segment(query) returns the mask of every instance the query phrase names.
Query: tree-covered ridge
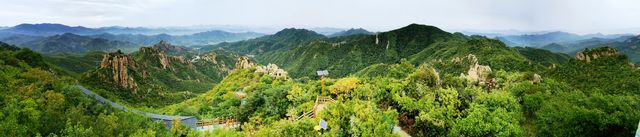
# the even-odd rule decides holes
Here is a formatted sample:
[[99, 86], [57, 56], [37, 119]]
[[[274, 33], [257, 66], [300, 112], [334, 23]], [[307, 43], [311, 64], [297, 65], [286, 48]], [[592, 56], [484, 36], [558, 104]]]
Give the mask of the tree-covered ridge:
[[[118, 52], [106, 54], [102, 57], [100, 64], [93, 69], [83, 74], [82, 78], [84, 83], [95, 88], [107, 90], [95, 90], [102, 95], [115, 100], [122, 100], [137, 106], [161, 106], [179, 102], [206, 91], [228, 74], [231, 69], [235, 66], [235, 62], [237, 55], [232, 53], [216, 50], [201, 54], [189, 48], [184, 47], [174, 46], [164, 40], [152, 47], [142, 47], [136, 52], [129, 54]], [[164, 101], [158, 102], [159, 98]]]
[[122, 112], [94, 101], [79, 90], [75, 88], [76, 80], [70, 77], [61, 76], [50, 70], [51, 66], [45, 63], [42, 57], [37, 53], [25, 48], [17, 48], [0, 42], [0, 64], [0, 110], [0, 133], [4, 136], [168, 136], [175, 135], [158, 123], [154, 122], [150, 119], [136, 114]]
[[106, 39], [96, 38], [69, 33], [63, 33], [65, 34], [55, 35], [22, 43], [19, 46], [31, 49], [38, 52], [47, 54], [66, 53], [84, 53], [88, 52], [95, 51], [111, 52], [119, 50], [127, 52], [131, 52], [135, 50], [141, 46], [127, 42], [110, 40]]
[[[220, 30], [211, 30], [212, 28], [199, 28], [197, 29], [185, 27], [165, 28], [126, 27], [115, 26], [96, 28], [89, 28], [81, 26], [69, 26], [61, 24], [42, 23], [44, 24], [22, 24], [4, 29], [0, 29], [0, 40], [4, 41], [4, 42], [20, 46], [30, 41], [40, 41], [48, 39], [47, 37], [68, 33], [99, 39], [103, 39], [113, 41], [118, 41], [132, 43], [135, 45], [152, 45], [161, 40], [169, 40], [178, 45], [191, 46], [196, 46], [226, 42], [230, 42], [244, 40], [262, 36], [265, 34], [253, 32], [228, 32]], [[224, 29], [222, 28], [214, 28], [217, 29]]]
[[[476, 85], [462, 77], [436, 73], [433, 68], [426, 65], [416, 67], [405, 61], [400, 64], [377, 64], [360, 71], [357, 76], [326, 80], [327, 92], [320, 92], [320, 80], [311, 80], [304, 78], [290, 80], [273, 78], [259, 73], [255, 73], [253, 69], [237, 70], [209, 92], [186, 102], [165, 108], [163, 111], [172, 114], [193, 114], [202, 117], [235, 117], [244, 123], [241, 132], [246, 135], [282, 136], [301, 135], [332, 135], [343, 136], [364, 135], [387, 136], [391, 130], [390, 125], [399, 125], [403, 131], [415, 136], [550, 136], [554, 135], [569, 136], [626, 136], [634, 133], [640, 111], [633, 109], [640, 106], [640, 101], [636, 92], [638, 83], [632, 80], [640, 73], [623, 58], [600, 58], [590, 64], [586, 69], [597, 68], [621, 74], [616, 75], [605, 74], [611, 83], [607, 83], [603, 76], [588, 74], [583, 77], [590, 79], [598, 79], [592, 87], [585, 87], [573, 81], [580, 72], [568, 73], [574, 71], [566, 68], [575, 66], [575, 60], [560, 64], [542, 75], [541, 79], [529, 72], [507, 71], [492, 71], [490, 76], [497, 79], [497, 86]], [[337, 102], [326, 107], [316, 118], [290, 121], [311, 109], [315, 98], [324, 94], [334, 98]], [[316, 130], [313, 126], [318, 124], [320, 119], [328, 120], [329, 130]], [[605, 68], [599, 63], [616, 60], [621, 64]], [[605, 87], [612, 84], [612, 88], [596, 88]], [[568, 71], [556, 72], [563, 69]], [[390, 72], [381, 74], [377, 72]]]
[[325, 36], [309, 30], [292, 28], [288, 28], [280, 31], [275, 34], [271, 35], [264, 36], [253, 39], [242, 41], [229, 43], [225, 42], [219, 44], [207, 46], [200, 49], [205, 51], [210, 50], [221, 48], [232, 51], [242, 54], [259, 55], [272, 51], [282, 49], [289, 49], [295, 47], [313, 40], [319, 39], [326, 38]]
[[141, 45], [152, 45], [162, 40], [170, 41], [178, 45], [191, 46], [200, 45], [215, 44], [223, 42], [230, 42], [244, 40], [259, 37], [265, 35], [263, 34], [253, 32], [235, 33], [217, 30], [213, 30], [209, 31], [200, 32], [188, 35], [174, 35], [164, 34], [149, 35], [135, 34], [131, 34], [124, 32], [127, 34], [119, 34], [105, 33], [94, 35], [89, 35], [90, 37], [107, 39], [111, 40], [124, 41]]
[[[255, 57], [257, 61], [264, 64], [273, 63], [281, 66], [293, 77], [315, 77], [314, 71], [326, 69], [330, 71], [331, 76], [343, 77], [356, 72], [368, 66], [381, 63], [386, 64], [399, 63], [404, 58], [415, 64], [421, 64], [427, 62], [435, 65], [472, 54], [479, 58], [482, 64], [486, 64], [498, 69], [526, 71], [539, 70], [547, 66], [565, 62], [568, 57], [562, 55], [541, 50], [511, 48], [496, 40], [478, 36], [466, 36], [459, 33], [451, 34], [432, 26], [413, 24], [399, 29], [372, 35], [358, 35], [317, 40], [310, 42], [306, 45], [290, 49], [274, 51]], [[457, 71], [444, 71], [461, 73], [465, 68]]]
[[107, 52], [95, 51], [93, 52], [89, 52], [82, 54], [69, 54], [65, 53], [49, 55], [43, 55], [45, 61], [50, 64], [54, 67], [58, 68], [64, 73], [74, 77], [80, 77], [82, 73], [86, 72], [95, 68], [98, 66], [103, 57]]
[[[629, 62], [627, 55], [619, 55], [610, 56], [602, 56], [596, 59], [592, 59], [588, 62], [585, 60], [570, 60], [567, 64], [553, 68], [547, 71], [551, 76], [560, 81], [565, 82], [581, 90], [590, 91], [590, 90], [603, 92], [608, 94], [625, 95], [636, 95], [640, 94], [637, 89], [640, 89], [640, 79], [616, 79], [614, 78], [630, 77], [628, 78], [636, 77], [640, 77], [640, 71], [636, 65]], [[615, 51], [615, 49], [605, 47], [601, 48], [593, 49], [588, 49], [583, 52], [586, 54], [596, 54], [593, 52], [604, 52]]]
[[615, 39], [621, 37], [626, 37], [628, 34], [607, 34], [607, 35], [599, 33], [595, 34], [589, 34], [583, 35], [566, 32], [558, 31], [551, 32], [536, 34], [512, 35], [503, 36], [495, 37], [512, 47], [520, 46], [521, 47], [542, 47], [546, 45], [554, 43], [567, 44], [571, 44], [576, 42], [591, 41], [595, 39], [599, 39], [603, 40], [610, 39]]
[[[495, 69], [501, 69], [514, 71], [515, 70], [519, 71], [530, 70], [533, 68], [538, 67], [536, 63], [528, 59], [516, 50], [508, 47], [499, 41], [482, 37], [468, 37], [470, 38], [459, 40], [450, 40], [448, 41], [435, 43], [416, 54], [410, 57], [410, 61], [414, 63], [421, 63], [427, 61], [427, 62], [431, 61], [442, 62], [455, 61], [455, 57], [464, 57], [470, 54], [476, 55], [480, 64], [486, 64]], [[546, 58], [545, 56], [540, 58]]]
[[293, 77], [314, 76], [315, 70], [319, 70], [326, 69], [331, 71], [330, 76], [345, 76], [349, 74], [373, 64], [382, 63], [397, 63], [403, 58], [407, 58], [433, 43], [437, 41], [443, 41], [452, 37], [452, 34], [443, 31], [435, 27], [422, 25], [414, 24], [398, 29], [373, 35], [356, 35], [334, 38], [317, 40], [310, 42], [306, 45], [302, 46], [298, 46], [292, 49], [282, 50], [275, 52], [270, 52], [255, 58], [259, 63], [273, 63], [282, 66]]
[[333, 34], [327, 36], [330, 37], [340, 37], [344, 36], [359, 35], [370, 35], [375, 33], [369, 31], [362, 28], [351, 28], [351, 29], [338, 32], [337, 32]]
[[551, 66], [565, 63], [566, 62], [571, 58], [569, 55], [563, 54], [557, 54], [550, 51], [541, 49], [526, 47], [525, 48], [519, 47], [514, 48], [517, 49], [519, 53], [523, 55], [528, 59], [534, 62], [539, 63], [542, 65], [547, 66]]

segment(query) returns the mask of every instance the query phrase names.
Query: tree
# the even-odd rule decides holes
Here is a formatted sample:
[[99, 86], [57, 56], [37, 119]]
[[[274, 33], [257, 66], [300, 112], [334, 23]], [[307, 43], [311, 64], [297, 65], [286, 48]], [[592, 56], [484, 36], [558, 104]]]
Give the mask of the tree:
[[330, 92], [335, 95], [349, 95], [358, 85], [359, 80], [355, 77], [346, 77], [348, 78], [343, 78], [339, 80], [333, 85], [329, 87]]
[[457, 120], [457, 124], [451, 129], [450, 135], [479, 136], [523, 136], [524, 131], [520, 124], [522, 117], [520, 106], [515, 98], [507, 92], [501, 91], [497, 91], [495, 92], [481, 95], [472, 103], [467, 116]]
[[87, 128], [79, 124], [73, 124], [69, 121], [67, 121], [66, 124], [66, 126], [63, 131], [62, 134], [63, 137], [85, 137], [96, 136], [96, 135], [91, 127]]
[[433, 93], [429, 93], [419, 100], [418, 104], [425, 104], [420, 108], [418, 110], [419, 114], [416, 118], [416, 122], [414, 128], [418, 129], [418, 135], [429, 136], [441, 136], [446, 134], [451, 127], [455, 124], [455, 120], [460, 114], [459, 108], [460, 106], [460, 101], [458, 98], [458, 92], [453, 89], [438, 89]]
[[329, 130], [324, 133], [333, 136], [394, 136], [392, 129], [397, 123], [397, 112], [391, 109], [387, 110], [381, 110], [372, 102], [359, 100], [349, 100], [345, 102], [337, 102], [329, 105], [325, 110], [320, 112], [319, 118], [327, 121]]
[[555, 135], [560, 136], [633, 136], [635, 128], [637, 130], [637, 120], [640, 119], [640, 110], [636, 109], [640, 107], [640, 96], [634, 95], [626, 96], [593, 94], [587, 94], [577, 91], [560, 93], [552, 97], [543, 103], [540, 109], [535, 112], [536, 123], [538, 135], [547, 136]]
[[104, 112], [98, 115], [96, 123], [96, 130], [101, 131], [97, 133], [101, 136], [117, 136], [119, 132], [117, 131], [118, 127], [118, 122], [117, 124], [118, 118], [114, 113], [110, 113]]

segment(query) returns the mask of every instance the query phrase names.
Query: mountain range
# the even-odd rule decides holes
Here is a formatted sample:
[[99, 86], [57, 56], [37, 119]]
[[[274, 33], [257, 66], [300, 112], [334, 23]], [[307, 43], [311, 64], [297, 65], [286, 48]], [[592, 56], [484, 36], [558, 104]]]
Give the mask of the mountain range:
[[503, 36], [499, 36], [495, 38], [502, 41], [508, 45], [513, 47], [517, 46], [524, 47], [540, 47], [548, 44], [555, 43], [560, 43], [571, 42], [590, 39], [593, 38], [614, 39], [625, 36], [630, 36], [627, 34], [614, 34], [606, 35], [598, 33], [594, 34], [581, 35], [565, 32], [560, 31], [551, 32], [538, 34], [513, 35]]
[[65, 33], [63, 34], [58, 34], [51, 36], [24, 42], [18, 45], [19, 47], [23, 47], [31, 49], [35, 51], [40, 52], [45, 54], [64, 53], [84, 53], [94, 51], [98, 51], [111, 52], [119, 50], [127, 52], [132, 52], [142, 45], [134, 44], [129, 42], [117, 41], [100, 38], [93, 38], [88, 36], [84, 36], [78, 35], [71, 33]]
[[168, 40], [172, 41], [176, 44], [185, 46], [213, 44], [223, 42], [228, 42], [249, 39], [265, 35], [260, 33], [250, 32], [235, 33], [217, 30], [201, 31], [186, 35], [176, 35], [162, 34], [148, 35], [147, 31], [172, 31], [163, 29], [159, 30], [147, 28], [106, 27], [98, 28], [90, 28], [79, 26], [75, 26], [75, 27], [58, 24], [45, 23], [43, 24], [22, 24], [4, 29], [0, 29], [0, 40], [11, 44], [25, 47], [29, 47], [33, 45], [23, 45], [26, 43], [40, 39], [52, 39], [47, 37], [52, 37], [69, 33], [81, 36], [88, 36], [94, 38], [99, 38], [114, 41], [128, 42], [139, 45], [150, 45], [161, 40]]
[[353, 28], [351, 29], [342, 31], [331, 34], [332, 35], [326, 35], [329, 37], [333, 37], [346, 36], [362, 34], [373, 34], [375, 33], [366, 30], [362, 28]]
[[[595, 38], [580, 38], [560, 33], [547, 35], [553, 38], [530, 37], [528, 43], [550, 43], [541, 46], [564, 52], [582, 49], [573, 54], [554, 52], [534, 46], [512, 47], [501, 39], [445, 31], [435, 26], [411, 24], [394, 30], [372, 33], [356, 29], [337, 33], [345, 35], [332, 37], [306, 29], [288, 28], [271, 35], [266, 35], [250, 39], [191, 47], [176, 45], [167, 40], [137, 38], [142, 45], [125, 38], [138, 34], [97, 34], [83, 35], [68, 33], [39, 36], [16, 34], [11, 41], [23, 43], [18, 47], [0, 41], [0, 91], [5, 91], [0, 96], [0, 132], [9, 136], [227, 136], [420, 136], [632, 136], [637, 126], [640, 102], [640, 68], [629, 59], [636, 60], [640, 36]], [[188, 116], [189, 120], [163, 118], [162, 122], [127, 110], [150, 112], [154, 114]], [[225, 120], [228, 128], [213, 127], [215, 131], [209, 133], [198, 131], [204, 124]], [[95, 100], [83, 94], [89, 91], [122, 105], [104, 105], [104, 99]], [[318, 76], [318, 70], [327, 70], [328, 75]], [[115, 109], [121, 106], [133, 109]]]
[[[450, 59], [476, 53], [483, 63], [488, 63], [500, 69], [515, 70], [524, 70], [531, 67], [521, 68], [527, 64], [540, 64], [536, 68], [546, 65], [562, 63], [568, 60], [568, 56], [557, 55], [552, 53], [542, 53], [538, 50], [510, 48], [498, 41], [484, 37], [472, 36], [466, 36], [460, 33], [453, 33], [446, 32], [436, 27], [416, 24], [412, 24], [405, 27], [377, 34], [369, 33], [357, 33], [358, 35], [349, 35], [337, 37], [325, 37], [312, 31], [301, 29], [285, 29], [275, 34], [244, 41], [217, 44], [202, 48], [201, 50], [221, 49], [251, 55], [258, 63], [263, 64], [273, 63], [287, 70], [292, 77], [315, 77], [315, 70], [329, 70], [331, 76], [342, 77], [356, 72], [370, 65], [381, 63], [399, 63], [403, 58], [414, 64], [437, 61], [439, 59]], [[525, 55], [535, 55], [544, 54], [553, 60], [538, 59]], [[492, 64], [492, 62], [512, 62], [505, 64]], [[353, 28], [350, 32], [365, 32]]]
[[637, 47], [640, 46], [639, 39], [640, 36], [621, 36], [621, 37], [609, 39], [603, 38], [594, 38], [588, 39], [569, 42], [559, 43], [552, 43], [539, 48], [544, 49], [554, 52], [561, 53], [565, 53], [573, 56], [577, 53], [585, 49], [592, 49], [602, 47], [609, 47], [617, 49], [621, 54], [627, 55], [632, 62], [640, 63], [640, 49]]

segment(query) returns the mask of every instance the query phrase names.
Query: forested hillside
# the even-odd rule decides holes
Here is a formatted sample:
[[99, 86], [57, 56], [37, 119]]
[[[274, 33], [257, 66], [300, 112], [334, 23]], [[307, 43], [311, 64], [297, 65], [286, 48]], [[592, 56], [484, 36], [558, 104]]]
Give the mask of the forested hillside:
[[624, 36], [613, 39], [594, 38], [570, 43], [564, 43], [560, 44], [554, 43], [540, 48], [544, 49], [549, 50], [553, 52], [564, 53], [568, 54], [572, 56], [586, 48], [590, 48], [590, 49], [602, 47], [610, 47], [614, 48], [618, 50], [623, 54], [628, 56], [631, 61], [636, 63], [640, 63], [640, 35], [636, 36]]
[[100, 89], [105, 89], [97, 91], [105, 96], [122, 100], [133, 105], [150, 106], [162, 106], [178, 102], [192, 97], [209, 89], [216, 83], [228, 74], [230, 70], [234, 67], [237, 55], [235, 54], [217, 50], [201, 54], [190, 48], [177, 46], [172, 45], [166, 41], [162, 41], [151, 47], [142, 47], [136, 52], [130, 54], [126, 54], [119, 51], [114, 52], [103, 55], [99, 64], [97, 64], [90, 70], [82, 74], [82, 82], [88, 85]]
[[[383, 63], [387, 64], [398, 63], [404, 58], [416, 65], [426, 62], [439, 62], [470, 54], [476, 55], [484, 63], [499, 69], [523, 71], [537, 69], [556, 64], [565, 62], [568, 57], [558, 54], [547, 52], [513, 48], [508, 47], [499, 41], [479, 36], [466, 36], [459, 33], [453, 34], [443, 31], [436, 27], [416, 24], [412, 24], [399, 29], [372, 35], [357, 35], [313, 40], [303, 43], [289, 43], [283, 48], [264, 53], [255, 57], [258, 62], [262, 64], [274, 63], [287, 70], [292, 77], [315, 77], [315, 70], [330, 70], [330, 76], [343, 77], [374, 64]], [[530, 54], [542, 54], [549, 57], [542, 57]]]
[[314, 76], [316, 70], [326, 69], [331, 71], [330, 76], [345, 76], [350, 73], [353, 73], [367, 66], [378, 63], [395, 63], [399, 62], [401, 58], [407, 58], [434, 43], [450, 39], [454, 36], [449, 33], [432, 26], [413, 24], [406, 27], [374, 35], [356, 35], [336, 38], [317, 40], [300, 44], [289, 44], [290, 49], [267, 53], [255, 58], [261, 64], [272, 63], [282, 66], [293, 77]]
[[37, 39], [20, 44], [19, 46], [31, 49], [38, 52], [47, 54], [62, 53], [84, 53], [93, 51], [97, 51], [110, 52], [119, 50], [127, 52], [132, 52], [136, 49], [140, 47], [140, 45], [133, 44], [128, 42], [107, 40], [107, 39], [96, 38], [92, 38], [87, 36], [82, 36], [70, 33], [64, 33], [64, 34], [47, 37], [41, 39]]
[[272, 51], [280, 49], [289, 49], [300, 44], [303, 44], [312, 40], [320, 39], [326, 37], [310, 30], [292, 28], [288, 28], [271, 35], [269, 35], [253, 39], [237, 42], [230, 42], [232, 43], [225, 42], [220, 44], [203, 47], [202, 50], [206, 51], [221, 48], [243, 54], [260, 55]]
[[0, 91], [3, 91], [0, 95], [0, 133], [4, 136], [123, 136], [168, 136], [176, 135], [161, 125], [148, 118], [136, 114], [123, 112], [98, 103], [85, 95], [79, 90], [75, 88], [76, 80], [70, 77], [56, 74], [39, 54], [25, 48], [19, 48], [0, 42]]
[[[161, 41], [150, 47], [142, 47], [131, 53], [119, 52], [92, 52], [83, 55], [71, 54], [42, 55], [27, 49], [0, 43], [0, 91], [8, 91], [0, 97], [0, 133], [10, 136], [265, 136], [545, 136], [634, 136], [640, 119], [640, 67], [631, 61], [634, 56], [625, 55], [638, 43], [632, 39], [617, 44], [627, 43], [628, 49], [621, 49], [617, 46], [582, 49], [571, 55], [535, 48], [509, 47], [499, 40], [480, 36], [469, 36], [459, 33], [450, 33], [433, 26], [413, 24], [386, 32], [328, 37], [303, 29], [285, 29], [275, 34], [243, 41], [216, 44], [197, 49], [173, 45], [166, 41]], [[142, 115], [120, 111], [92, 100], [75, 88], [75, 84], [81, 84], [102, 96], [131, 108], [166, 115], [194, 116], [201, 121], [196, 129], [185, 126], [168, 129]], [[204, 130], [203, 122], [227, 121]], [[318, 70], [327, 70], [329, 74], [319, 78]], [[182, 124], [176, 118], [172, 125]]]
[[[416, 66], [405, 59], [398, 64], [377, 64], [367, 67], [353, 76], [325, 79], [326, 89], [322, 92], [321, 81], [307, 78], [277, 78], [255, 70], [260, 66], [234, 71], [210, 91], [193, 99], [164, 108], [160, 111], [172, 114], [195, 115], [201, 118], [234, 117], [243, 123], [241, 130], [234, 131], [249, 136], [307, 136], [311, 135], [360, 136], [394, 136], [397, 131], [390, 127], [399, 126], [402, 131], [414, 136], [584, 136], [629, 136], [635, 133], [640, 105], [639, 94], [635, 92], [640, 84], [636, 78], [640, 73], [638, 67], [630, 64], [624, 55], [615, 54], [603, 54], [586, 50], [585, 54], [601, 56], [588, 62], [580, 58], [560, 63], [553, 67], [523, 71], [508, 68], [496, 69], [488, 64], [496, 64], [493, 59], [488, 61], [472, 55], [459, 56], [440, 65], [427, 63]], [[315, 99], [322, 96], [329, 96], [337, 101], [328, 105], [314, 117], [304, 117], [305, 113], [316, 108]], [[328, 129], [321, 129], [316, 126], [322, 120], [327, 121]], [[463, 75], [459, 72], [439, 71], [446, 69], [460, 69]], [[478, 49], [469, 52], [479, 54]]]
[[[217, 118], [232, 117], [242, 122], [241, 130], [233, 131], [249, 136], [306, 136], [310, 135], [361, 136], [393, 136], [405, 133], [414, 136], [627, 136], [635, 134], [640, 104], [638, 89], [640, 90], [639, 67], [628, 61], [628, 57], [611, 48], [588, 49], [580, 52], [580, 56], [575, 59], [566, 55], [533, 48], [511, 48], [497, 40], [482, 37], [448, 33], [433, 27], [414, 24], [403, 28], [374, 35], [359, 35], [311, 40], [305, 43], [289, 45], [292, 49], [273, 50], [255, 57], [259, 64], [276, 63], [289, 72], [289, 78], [276, 77], [260, 71], [260, 65], [235, 70], [210, 91], [187, 101], [157, 110], [169, 114], [195, 115], [200, 118]], [[316, 77], [315, 70], [328, 69], [331, 75], [323, 81], [326, 86], [322, 92], [322, 81]], [[331, 97], [336, 102], [324, 104], [321, 111], [317, 111], [318, 105], [317, 98]], [[319, 128], [316, 124], [327, 121], [327, 128]]]

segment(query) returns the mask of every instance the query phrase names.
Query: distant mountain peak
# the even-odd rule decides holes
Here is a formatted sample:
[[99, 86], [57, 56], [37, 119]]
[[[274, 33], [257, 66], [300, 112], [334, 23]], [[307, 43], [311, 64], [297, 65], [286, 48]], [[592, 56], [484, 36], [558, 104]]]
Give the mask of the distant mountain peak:
[[368, 31], [362, 28], [352, 28], [346, 31]]
[[393, 32], [409, 31], [420, 32], [433, 32], [444, 33], [448, 33], [444, 31], [437, 27], [433, 26], [420, 24], [413, 23], [411, 24], [406, 26], [395, 30], [390, 31]]
[[553, 31], [555, 32], [550, 32], [543, 35], [568, 35], [571, 36], [576, 35], [578, 34], [568, 33], [570, 32], [558, 31]]
[[71, 33], [83, 35], [90, 34], [98, 34], [102, 32], [100, 31], [95, 29], [83, 27], [84, 26], [74, 26], [74, 27], [61, 24], [49, 23], [42, 23], [40, 24], [22, 24], [3, 30], [3, 31], [11, 33], [20, 34], [39, 36], [45, 36], [59, 34], [67, 33]]
[[276, 36], [283, 36], [291, 34], [300, 35], [322, 35], [313, 31], [305, 29], [290, 28], [286, 28], [280, 31], [273, 35]]
[[373, 34], [375, 33], [366, 30], [362, 28], [351, 28], [351, 29], [343, 31], [342, 31], [329, 35], [330, 37], [334, 37], [345, 36], [361, 34]]
[[173, 45], [169, 42], [165, 40], [162, 40], [156, 44], [154, 44], [152, 48], [161, 50], [165, 51], [167, 49], [172, 49], [177, 47]]
[[161, 40], [159, 43], [154, 45], [155, 46], [163, 46], [168, 45], [166, 46], [171, 46], [171, 45], [168, 41], [164, 40]]
[[394, 37], [413, 38], [420, 40], [428, 40], [423, 42], [432, 43], [427, 41], [434, 40], [444, 38], [452, 36], [452, 34], [441, 29], [437, 27], [433, 26], [418, 24], [414, 23], [404, 27], [390, 31], [377, 34], [380, 35], [384, 35], [393, 34]]
[[59, 34], [59, 36], [75, 36], [73, 37], [77, 36], [81, 36], [73, 33], [66, 32], [68, 33]]
[[638, 36], [634, 36], [630, 38], [629, 38], [624, 41], [625, 43], [636, 44], [640, 45], [640, 35], [636, 35]]
[[185, 52], [189, 50], [189, 49], [185, 47], [172, 45], [171, 43], [165, 40], [161, 40], [161, 41], [154, 45], [152, 48], [156, 50], [164, 52], [170, 54], [175, 54]]
[[47, 23], [33, 24], [24, 23], [13, 27], [11, 28], [15, 29], [19, 29], [36, 30], [61, 30], [73, 28], [76, 29], [90, 29], [82, 26], [76, 26], [74, 27], [61, 24], [53, 23]]

